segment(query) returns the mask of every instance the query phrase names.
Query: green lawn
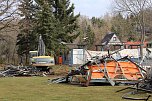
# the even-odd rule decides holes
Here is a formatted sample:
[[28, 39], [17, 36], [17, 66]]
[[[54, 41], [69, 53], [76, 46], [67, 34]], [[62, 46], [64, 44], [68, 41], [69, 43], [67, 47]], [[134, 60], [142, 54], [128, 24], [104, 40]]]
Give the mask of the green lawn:
[[[126, 101], [128, 100], [124, 100], [120, 97], [126, 92], [129, 92], [127, 91], [120, 92], [118, 93], [114, 93], [118, 90], [123, 88], [125, 87], [119, 86], [114, 86], [116, 87], [108, 86], [97, 86], [81, 87], [77, 85], [61, 84], [48, 84], [47, 80], [50, 78], [46, 77], [19, 77], [21, 78], [14, 77], [6, 78], [8, 77], [4, 78], [0, 78], [0, 101]], [[152, 101], [152, 99], [151, 97], [149, 101]]]

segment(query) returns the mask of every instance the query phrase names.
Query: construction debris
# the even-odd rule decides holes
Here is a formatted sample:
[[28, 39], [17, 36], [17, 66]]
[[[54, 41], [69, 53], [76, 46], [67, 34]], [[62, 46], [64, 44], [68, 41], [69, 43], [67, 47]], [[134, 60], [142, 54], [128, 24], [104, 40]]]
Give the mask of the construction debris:
[[141, 80], [131, 87], [127, 87], [127, 88], [116, 91], [118, 92], [128, 89], [135, 89], [133, 91], [126, 93], [122, 96], [123, 99], [134, 100], [141, 100], [148, 101], [148, 99], [152, 96], [150, 95], [146, 96], [148, 97], [142, 98], [128, 97], [131, 95], [140, 94], [140, 91], [149, 92], [147, 93], [152, 93], [152, 68], [148, 68], [150, 69], [147, 71], [147, 74], [145, 78]]
[[135, 90], [133, 91], [132, 91], [123, 95], [122, 97], [123, 99], [134, 100], [141, 100], [148, 101], [148, 99], [152, 96], [150, 95], [146, 96], [148, 97], [143, 98], [139, 98], [131, 97], [127, 97], [130, 95], [134, 95], [140, 93], [136, 90]]
[[6, 66], [3, 70], [0, 70], [0, 77], [7, 77], [22, 76], [44, 76], [45, 75], [44, 71], [43, 73], [38, 70], [37, 68], [29, 66], [19, 66], [10, 65]]
[[[113, 86], [117, 84], [123, 83], [124, 84], [136, 84], [139, 80], [144, 78], [143, 72], [141, 71], [144, 71], [140, 66], [132, 61], [127, 56], [122, 58], [118, 60], [116, 60], [112, 57], [109, 54], [108, 56], [100, 57], [93, 57], [92, 60], [89, 61], [78, 68], [74, 70], [70, 70], [72, 71], [65, 77], [67, 82], [68, 82], [72, 83], [76, 81], [80, 84], [84, 86], [88, 86], [90, 83], [95, 82], [109, 83]], [[57, 80], [59, 84], [59, 82], [65, 81], [65, 80], [58, 78], [59, 79], [54, 79], [51, 81], [50, 81], [51, 83]]]
[[[117, 60], [113, 58], [111, 54], [108, 55], [100, 57], [98, 56], [92, 57], [89, 61], [75, 69], [70, 71], [67, 76], [59, 78], [56, 78], [48, 81], [51, 83], [57, 83], [68, 82], [72, 84], [79, 84], [86, 87], [89, 86], [90, 83], [95, 82], [105, 83], [109, 83], [113, 86], [119, 84], [126, 84], [133, 85], [133, 87], [128, 87], [124, 89], [118, 91], [116, 92], [122, 91], [130, 88], [135, 90], [132, 91], [127, 93], [122, 96], [123, 99], [136, 100], [141, 100], [148, 101], [148, 99], [152, 96], [150, 95], [149, 95], [144, 98], [140, 98], [130, 97], [130, 95], [134, 94], [139, 94], [139, 91], [143, 91], [152, 93], [152, 68], [150, 67], [145, 69], [143, 64], [145, 60], [142, 60], [138, 65], [138, 63], [133, 61], [130, 57], [126, 56]], [[149, 55], [146, 55], [146, 59], [148, 56]]]

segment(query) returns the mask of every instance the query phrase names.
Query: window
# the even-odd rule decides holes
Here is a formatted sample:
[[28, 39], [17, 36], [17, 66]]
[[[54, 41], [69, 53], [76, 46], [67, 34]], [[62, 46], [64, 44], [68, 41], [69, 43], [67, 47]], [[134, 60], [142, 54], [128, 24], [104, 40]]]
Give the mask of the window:
[[113, 37], [113, 41], [116, 41], [116, 37]]

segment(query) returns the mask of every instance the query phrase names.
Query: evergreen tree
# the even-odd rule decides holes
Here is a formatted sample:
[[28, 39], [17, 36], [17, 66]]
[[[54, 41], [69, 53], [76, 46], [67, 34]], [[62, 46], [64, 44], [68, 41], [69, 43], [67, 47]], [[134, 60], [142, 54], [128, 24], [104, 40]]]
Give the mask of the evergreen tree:
[[[77, 27], [78, 29], [77, 23], [76, 21], [79, 16], [79, 15], [74, 16], [74, 7], [73, 3], [70, 7], [70, 1], [68, 0], [34, 0], [34, 3], [32, 2], [33, 0], [22, 0], [22, 2], [20, 6], [20, 10], [22, 18], [23, 18], [20, 22], [20, 28], [21, 30], [19, 35], [18, 36], [18, 43], [17, 41], [18, 49], [18, 54], [28, 56], [29, 50], [35, 50], [37, 46], [37, 40], [39, 35], [41, 34], [47, 49], [47, 52], [54, 51], [57, 53], [55, 54], [59, 54], [60, 49], [64, 47], [64, 45], [60, 45], [61, 41], [67, 42], [67, 43], [71, 42], [79, 35], [77, 32]], [[33, 42], [32, 45], [33, 43], [34, 47], [29, 47], [31, 46], [31, 42]], [[33, 38], [36, 38], [33, 40], [29, 40]]]
[[121, 15], [123, 14], [118, 13], [120, 14], [118, 14], [112, 18], [112, 24], [111, 31], [115, 33], [119, 36], [119, 38], [124, 40], [127, 41], [133, 41], [139, 39], [136, 37], [139, 37], [135, 34], [137, 34], [135, 30], [136, 29], [136, 25], [133, 20], [136, 19], [131, 15], [127, 17], [126, 18]]
[[37, 19], [38, 24], [37, 29], [36, 28], [38, 34], [42, 34], [42, 38], [43, 38], [45, 45], [46, 43], [46, 48], [50, 51], [55, 51], [56, 55], [57, 55], [61, 54], [60, 50], [66, 47], [62, 44], [61, 43], [62, 41], [67, 43], [71, 42], [79, 35], [76, 31], [78, 27], [76, 21], [79, 15], [74, 16], [74, 7], [73, 3], [70, 7], [70, 1], [68, 0], [36, 0], [36, 1], [39, 6], [41, 10], [38, 13], [36, 17]]
[[87, 47], [89, 48], [93, 45], [94, 41], [95, 35], [91, 29], [90, 25], [89, 25], [86, 30], [86, 39]]
[[57, 37], [57, 34], [56, 34], [58, 30], [58, 22], [55, 18], [53, 14], [52, 8], [52, 4], [51, 6], [50, 3], [46, 0], [38, 0], [37, 3], [39, 6], [41, 10], [38, 11], [36, 15], [37, 23], [36, 29], [35, 29], [38, 35], [40, 35], [41, 34], [47, 49], [47, 53], [48, 52], [52, 51], [50, 50], [54, 51], [56, 51], [54, 50], [58, 47], [57, 43], [58, 45], [58, 41], [56, 37]]
[[79, 18], [79, 14], [75, 16], [74, 15], [74, 4], [70, 5], [70, 0], [52, 0], [55, 2], [52, 2], [53, 10], [54, 15], [55, 17], [59, 22], [58, 29], [59, 27], [57, 38], [61, 40], [61, 41], [68, 42], [73, 42], [73, 41], [79, 34], [77, 33], [73, 33], [78, 29], [77, 20], [78, 16]]
[[94, 26], [98, 26], [96, 27], [101, 28], [104, 24], [104, 20], [99, 18], [93, 17], [92, 17], [91, 21], [93, 25]]
[[18, 47], [17, 51], [18, 55], [23, 56], [25, 55], [26, 59], [26, 63], [28, 63], [29, 51], [31, 50], [35, 50], [36, 48], [37, 39], [35, 33], [33, 33], [34, 20], [35, 8], [33, 4], [33, 1], [31, 0], [23, 0], [19, 2], [21, 2], [21, 4], [19, 6], [19, 11], [20, 11], [19, 13], [22, 19], [21, 19], [19, 23], [19, 27], [20, 31], [17, 37], [17, 43], [16, 43]]

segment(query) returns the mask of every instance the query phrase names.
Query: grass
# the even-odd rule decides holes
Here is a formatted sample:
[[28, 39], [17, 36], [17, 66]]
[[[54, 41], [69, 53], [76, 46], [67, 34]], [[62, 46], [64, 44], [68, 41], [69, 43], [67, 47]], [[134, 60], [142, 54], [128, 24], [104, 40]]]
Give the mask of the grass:
[[[48, 84], [47, 80], [50, 78], [46, 77], [13, 77], [7, 78], [0, 78], [0, 101], [128, 101], [121, 98], [121, 97], [125, 92], [129, 92], [127, 91], [120, 92], [118, 93], [114, 93], [118, 90], [123, 88], [125, 87], [119, 86], [113, 86], [115, 87], [109, 86], [97, 86], [81, 87], [77, 85], [63, 84]], [[151, 99], [148, 101], [152, 101], [152, 97]]]

